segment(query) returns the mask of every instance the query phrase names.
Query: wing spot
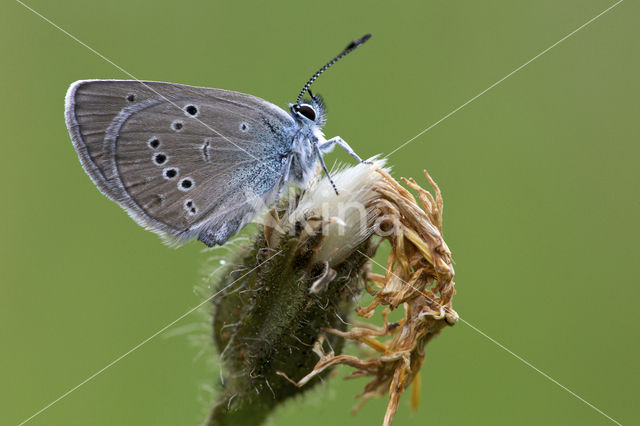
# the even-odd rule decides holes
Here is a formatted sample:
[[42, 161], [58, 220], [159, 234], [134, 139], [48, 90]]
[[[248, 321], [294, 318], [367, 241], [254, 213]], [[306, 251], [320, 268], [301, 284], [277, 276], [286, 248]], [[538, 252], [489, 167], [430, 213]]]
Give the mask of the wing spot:
[[153, 158], [153, 162], [157, 165], [161, 165], [167, 162], [168, 158], [166, 154], [161, 152], [159, 153], [154, 154]]
[[171, 124], [171, 128], [173, 131], [178, 132], [182, 130], [184, 125], [184, 123], [180, 120], [174, 120]]
[[193, 201], [193, 200], [188, 199], [184, 204], [184, 208], [187, 213], [192, 216], [196, 214], [198, 210]]
[[163, 171], [163, 177], [168, 180], [171, 180], [178, 176], [179, 170], [176, 168], [171, 167], [169, 168], [165, 168]]
[[149, 147], [153, 149], [157, 149], [160, 145], [160, 142], [158, 138], [154, 136], [155, 137], [151, 137], [147, 142]]
[[245, 132], [247, 132], [249, 129], [249, 124], [245, 122], [241, 122], [239, 127], [240, 131]]
[[181, 179], [178, 185], [178, 189], [185, 192], [191, 190], [195, 185], [193, 181], [190, 177], [186, 177], [186, 178]]
[[126, 100], [129, 102], [134, 102], [136, 98], [135, 95], [136, 94], [129, 94], [126, 96]]
[[197, 117], [199, 113], [199, 110], [197, 106], [192, 104], [188, 104], [190, 105], [186, 105], [184, 109], [186, 115], [192, 117]]
[[204, 161], [207, 162], [209, 161], [209, 154], [208, 150], [211, 142], [211, 138], [206, 138], [202, 146], [201, 145], [202, 156]]

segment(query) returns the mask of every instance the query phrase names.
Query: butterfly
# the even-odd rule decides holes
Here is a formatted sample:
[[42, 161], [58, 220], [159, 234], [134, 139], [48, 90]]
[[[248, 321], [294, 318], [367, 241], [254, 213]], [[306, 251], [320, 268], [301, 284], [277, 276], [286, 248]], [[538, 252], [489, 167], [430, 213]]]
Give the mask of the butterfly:
[[162, 82], [131, 80], [83, 80], [73, 83], [68, 90], [65, 101], [66, 122], [73, 144], [84, 169], [101, 192], [124, 208], [137, 223], [158, 234], [168, 243], [181, 244], [195, 237], [208, 246], [222, 245], [255, 217], [262, 209], [275, 201], [289, 182], [306, 190], [314, 178], [320, 165], [331, 180], [322, 156], [338, 145], [359, 161], [364, 162], [340, 136], [326, 140], [321, 130], [326, 121], [326, 111], [321, 97], [312, 93], [310, 87], [322, 73], [340, 59], [366, 42], [372, 36], [368, 34], [349, 44], [342, 52], [316, 72], [303, 87], [295, 103], [289, 105], [288, 111], [258, 97], [233, 91]]

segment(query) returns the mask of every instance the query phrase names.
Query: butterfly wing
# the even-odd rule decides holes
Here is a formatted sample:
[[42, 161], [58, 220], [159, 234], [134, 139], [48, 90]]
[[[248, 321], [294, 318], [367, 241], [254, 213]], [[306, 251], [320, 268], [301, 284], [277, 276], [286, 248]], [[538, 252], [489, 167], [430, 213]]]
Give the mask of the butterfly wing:
[[271, 200], [281, 181], [297, 125], [289, 114], [272, 104], [253, 96], [225, 90], [195, 87], [169, 83], [116, 80], [87, 80], [74, 83], [69, 89], [66, 99], [66, 120], [73, 143], [84, 168], [101, 191], [124, 208], [138, 223], [170, 241], [179, 243], [197, 235], [206, 245], [222, 244], [254, 217], [260, 207]]

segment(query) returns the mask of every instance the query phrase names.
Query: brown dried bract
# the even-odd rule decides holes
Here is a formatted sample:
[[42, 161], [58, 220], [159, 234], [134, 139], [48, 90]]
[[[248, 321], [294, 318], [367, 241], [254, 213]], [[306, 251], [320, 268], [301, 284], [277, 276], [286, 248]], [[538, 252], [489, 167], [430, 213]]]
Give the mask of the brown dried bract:
[[[416, 191], [421, 207], [415, 197], [383, 170], [377, 170], [384, 177], [374, 190], [380, 195], [368, 207], [373, 214], [370, 226], [375, 227], [376, 233], [391, 243], [391, 252], [387, 262], [385, 275], [369, 273], [367, 279], [377, 290], [367, 284], [367, 290], [375, 296], [370, 306], [357, 308], [358, 315], [365, 318], [371, 317], [377, 308], [382, 305], [383, 327], [367, 325], [353, 328], [345, 332], [329, 328], [325, 331], [368, 345], [380, 354], [366, 360], [350, 355], [338, 355], [322, 352], [322, 338], [317, 343], [314, 351], [321, 357], [313, 371], [295, 384], [302, 386], [322, 371], [344, 363], [356, 370], [347, 378], [374, 377], [365, 387], [360, 402], [354, 409], [358, 409], [368, 399], [390, 394], [383, 425], [390, 425], [397, 410], [400, 396], [411, 383], [415, 383], [412, 401], [414, 409], [417, 405], [419, 378], [418, 374], [425, 358], [425, 346], [446, 324], [453, 325], [458, 319], [458, 315], [452, 308], [452, 298], [455, 293], [453, 261], [449, 250], [442, 236], [443, 201], [438, 187], [425, 170], [425, 175], [433, 189], [435, 196], [421, 187], [412, 179], [403, 179], [405, 184]], [[387, 315], [402, 304], [406, 316], [400, 321], [390, 324], [387, 320]]]

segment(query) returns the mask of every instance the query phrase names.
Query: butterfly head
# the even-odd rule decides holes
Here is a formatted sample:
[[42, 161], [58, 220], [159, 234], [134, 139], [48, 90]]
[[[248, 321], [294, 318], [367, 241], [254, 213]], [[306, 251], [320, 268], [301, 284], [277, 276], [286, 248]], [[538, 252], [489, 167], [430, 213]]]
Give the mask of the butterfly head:
[[314, 126], [322, 128], [326, 122], [326, 110], [322, 98], [318, 95], [314, 95], [309, 91], [311, 98], [309, 99], [303, 99], [300, 103], [290, 104], [290, 111], [295, 120], [299, 122], [301, 125]]

